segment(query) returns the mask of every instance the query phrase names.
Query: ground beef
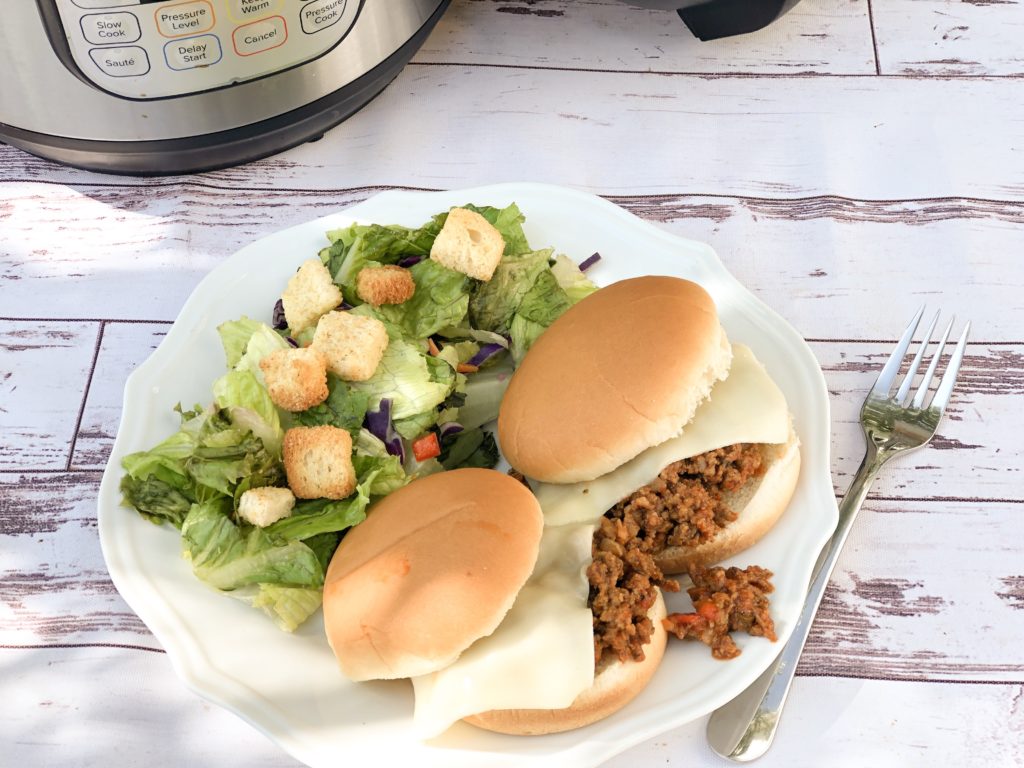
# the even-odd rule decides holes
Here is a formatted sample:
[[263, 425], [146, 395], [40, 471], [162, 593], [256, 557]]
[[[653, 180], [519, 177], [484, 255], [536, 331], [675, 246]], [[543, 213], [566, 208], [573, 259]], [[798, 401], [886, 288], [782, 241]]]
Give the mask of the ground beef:
[[775, 642], [774, 624], [769, 612], [769, 595], [773, 590], [770, 580], [772, 572], [757, 566], [751, 566], [745, 569], [716, 567], [691, 569], [690, 575], [694, 585], [688, 592], [694, 604], [695, 613], [671, 613], [664, 621], [665, 628], [681, 639], [696, 639], [708, 645], [716, 659], [725, 660], [737, 657], [741, 653], [728, 633], [732, 631], [741, 631], [753, 636], [761, 636]]
[[656, 586], [668, 591], [678, 591], [679, 583], [666, 577], [655, 563], [654, 555], [669, 546], [686, 546], [710, 540], [736, 516], [721, 500], [722, 492], [737, 489], [751, 478], [764, 472], [763, 455], [756, 445], [736, 444], [668, 465], [656, 480], [617, 504], [605, 514], [593, 539], [593, 560], [588, 570], [594, 627], [595, 659], [643, 660], [643, 647], [650, 639], [654, 627], [647, 614], [655, 599]]

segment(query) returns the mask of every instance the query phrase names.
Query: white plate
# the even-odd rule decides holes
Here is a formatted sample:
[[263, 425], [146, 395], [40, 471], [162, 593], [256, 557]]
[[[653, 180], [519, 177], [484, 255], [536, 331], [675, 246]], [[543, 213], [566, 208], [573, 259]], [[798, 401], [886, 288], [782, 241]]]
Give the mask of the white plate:
[[[672, 236], [597, 197], [558, 187], [530, 184], [507, 184], [450, 192], [386, 192], [337, 214], [273, 234], [240, 250], [207, 276], [194, 291], [162, 344], [126, 383], [122, 422], [99, 493], [99, 533], [108, 568], [119, 591], [163, 645], [178, 675], [194, 692], [237, 713], [298, 759], [312, 766], [409, 764], [450, 768], [523, 765], [594, 766], [627, 748], [704, 715], [739, 693], [765, 669], [793, 629], [816, 556], [836, 524], [837, 512], [829, 470], [829, 405], [824, 380], [810, 349], [792, 327], [752, 295], [727, 272], [709, 246]], [[778, 525], [758, 545], [734, 559], [734, 564], [759, 564], [775, 571], [773, 609], [780, 643], [739, 636], [742, 655], [729, 662], [714, 661], [705, 645], [673, 641], [653, 682], [625, 709], [598, 724], [568, 733], [539, 737], [502, 737], [460, 723], [434, 742], [418, 743], [410, 734], [413, 694], [407, 681], [353, 684], [339, 675], [318, 616], [291, 635], [279, 631], [263, 614], [211, 590], [195, 579], [179, 552], [179, 540], [173, 528], [155, 526], [119, 504], [120, 461], [127, 453], [147, 449], [178, 428], [173, 406], [208, 402], [211, 383], [223, 370], [223, 355], [215, 327], [244, 314], [268, 321], [274, 303], [295, 267], [325, 245], [324, 231], [356, 222], [418, 226], [439, 211], [467, 202], [503, 206], [515, 201], [527, 217], [525, 231], [533, 247], [552, 246], [579, 262], [597, 250], [604, 259], [589, 273], [599, 285], [642, 274], [674, 274], [700, 282], [713, 296], [730, 339], [750, 345], [786, 394], [803, 448], [802, 472], [794, 500]], [[669, 601], [681, 608], [686, 598], [675, 595]]]

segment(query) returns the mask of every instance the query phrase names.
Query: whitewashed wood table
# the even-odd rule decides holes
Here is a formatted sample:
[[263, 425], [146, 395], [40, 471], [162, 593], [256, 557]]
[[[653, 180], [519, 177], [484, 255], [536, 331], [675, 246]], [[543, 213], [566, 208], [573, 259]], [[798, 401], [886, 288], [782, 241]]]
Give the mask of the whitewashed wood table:
[[[823, 602], [769, 766], [1020, 765], [1024, 763], [1024, 495], [1020, 448], [1024, 425], [1024, 68], [1024, 5], [976, 0], [809, 0], [761, 34], [700, 44], [668, 13], [637, 10], [609, 0], [457, 0], [420, 53], [383, 95], [324, 139], [245, 167], [188, 177], [142, 180], [69, 170], [0, 146], [0, 738], [5, 766], [289, 766], [294, 761], [245, 723], [183, 689], [158, 643], [120, 598], [106, 574], [96, 534], [95, 494], [118, 423], [124, 378], [156, 346], [196, 282], [237, 248], [269, 232], [342, 208], [386, 188], [445, 189], [504, 181], [542, 181], [595, 192], [676, 234], [711, 242], [731, 272], [808, 338], [825, 372], [833, 404], [833, 478], [838, 493], [845, 488], [862, 454], [856, 416], [863, 394], [913, 308], [923, 301], [973, 320], [975, 328], [951, 410], [932, 446], [889, 468], [870, 496]], [[706, 746], [700, 720], [621, 754], [609, 765], [723, 765]]]

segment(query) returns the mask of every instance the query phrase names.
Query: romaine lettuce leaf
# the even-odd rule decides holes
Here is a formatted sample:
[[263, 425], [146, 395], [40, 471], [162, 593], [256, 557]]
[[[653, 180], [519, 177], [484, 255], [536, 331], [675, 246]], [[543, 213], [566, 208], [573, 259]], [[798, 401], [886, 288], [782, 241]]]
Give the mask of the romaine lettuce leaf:
[[438, 458], [445, 470], [468, 467], [493, 468], [498, 462], [499, 454], [493, 433], [477, 428], [458, 433], [443, 441], [442, 452]]
[[511, 322], [523, 299], [543, 272], [549, 272], [548, 261], [552, 253], [550, 249], [513, 256], [506, 256], [499, 263], [490, 281], [477, 285], [470, 299], [469, 310], [472, 327], [507, 335], [510, 330]]
[[227, 411], [233, 424], [240, 429], [249, 430], [260, 439], [272, 455], [279, 456], [283, 437], [283, 432], [278, 411], [265, 387], [251, 371], [231, 371], [217, 379], [213, 385], [213, 395], [217, 407]]
[[512, 320], [511, 327], [512, 344], [511, 349], [513, 357], [518, 365], [532, 344], [570, 305], [570, 300], [549, 269], [540, 274], [534, 284], [524, 297]]
[[373, 376], [368, 381], [351, 383], [353, 388], [368, 395], [370, 409], [377, 409], [381, 400], [386, 397], [392, 399], [392, 418], [396, 420], [418, 415], [435, 408], [443, 401], [455, 386], [455, 373], [448, 364], [424, 353], [417, 345], [401, 340], [391, 340]]
[[332, 373], [328, 373], [327, 379], [329, 395], [324, 402], [307, 410], [293, 414], [294, 421], [301, 426], [329, 425], [348, 430], [354, 438], [359, 432], [368, 407], [369, 396], [365, 391], [354, 389], [341, 379]]
[[552, 272], [558, 283], [565, 292], [571, 304], [575, 304], [590, 294], [598, 290], [598, 286], [588, 279], [585, 275], [573, 261], [563, 254], [555, 256], [555, 261], [551, 268]]
[[257, 590], [249, 603], [254, 607], [263, 610], [275, 623], [281, 629], [288, 632], [293, 632], [320, 607], [322, 600], [322, 589], [318, 587], [298, 587], [267, 583], [257, 584]]
[[389, 330], [389, 337], [403, 337], [410, 340], [422, 339], [432, 335], [442, 328], [460, 324], [468, 312], [470, 279], [466, 276], [429, 259], [425, 259], [409, 268], [416, 286], [415, 294], [403, 304], [375, 306], [362, 305], [355, 310], [359, 314], [365, 314], [381, 320]]
[[236, 524], [231, 518], [232, 506], [229, 498], [221, 498], [193, 505], [182, 526], [184, 553], [189, 560], [197, 577], [219, 590], [231, 590], [251, 584], [268, 583], [296, 586], [322, 587], [324, 572], [313, 550], [298, 540], [287, 541], [271, 535], [264, 529]]
[[320, 534], [338, 532], [362, 522], [365, 518], [365, 510], [369, 500], [369, 488], [373, 485], [374, 476], [371, 472], [357, 487], [355, 495], [343, 500], [317, 499], [311, 500], [298, 500], [291, 515], [271, 524], [264, 529], [268, 534], [290, 540], [305, 540]]
[[222, 323], [217, 328], [225, 354], [227, 368], [234, 368], [245, 353], [250, 339], [263, 323], [244, 316], [239, 319]]
[[245, 352], [233, 367], [234, 370], [251, 371], [260, 383], [264, 383], [263, 373], [259, 366], [260, 361], [275, 350], [290, 349], [288, 342], [268, 325], [260, 323], [248, 340]]

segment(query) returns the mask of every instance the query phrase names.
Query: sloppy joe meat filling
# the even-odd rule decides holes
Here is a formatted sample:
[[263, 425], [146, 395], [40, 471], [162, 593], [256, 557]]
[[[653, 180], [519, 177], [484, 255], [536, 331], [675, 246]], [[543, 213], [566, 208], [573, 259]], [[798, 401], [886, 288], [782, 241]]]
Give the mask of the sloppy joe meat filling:
[[734, 444], [670, 464], [653, 481], [613, 506], [602, 519], [593, 539], [593, 560], [587, 571], [594, 626], [595, 660], [644, 660], [643, 646], [651, 639], [653, 624], [646, 615], [655, 599], [655, 587], [678, 592], [679, 583], [666, 577], [654, 561], [654, 555], [668, 547], [697, 545], [713, 538], [737, 515], [722, 501], [722, 494], [739, 488], [751, 478], [763, 474], [766, 469], [762, 452], [756, 444]]

